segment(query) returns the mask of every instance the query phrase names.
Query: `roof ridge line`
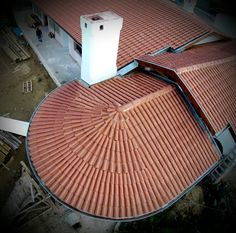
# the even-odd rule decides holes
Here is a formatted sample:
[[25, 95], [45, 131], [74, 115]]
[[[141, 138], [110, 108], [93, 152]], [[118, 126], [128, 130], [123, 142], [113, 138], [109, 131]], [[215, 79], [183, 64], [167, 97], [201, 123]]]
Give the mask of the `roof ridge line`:
[[134, 100], [124, 105], [117, 107], [117, 111], [119, 112], [123, 112], [123, 113], [132, 109], [142, 104], [150, 101], [169, 92], [173, 91], [176, 88], [172, 85], [169, 85], [160, 90], [157, 90], [157, 91], [146, 95], [140, 98]]
[[186, 67], [181, 67], [176, 69], [175, 71], [179, 74], [195, 70], [200, 68], [204, 68], [211, 65], [219, 65], [223, 63], [232, 61], [232, 60], [236, 59], [236, 55], [232, 55], [232, 56], [227, 57], [214, 60], [213, 61], [205, 62], [193, 65], [190, 65]]

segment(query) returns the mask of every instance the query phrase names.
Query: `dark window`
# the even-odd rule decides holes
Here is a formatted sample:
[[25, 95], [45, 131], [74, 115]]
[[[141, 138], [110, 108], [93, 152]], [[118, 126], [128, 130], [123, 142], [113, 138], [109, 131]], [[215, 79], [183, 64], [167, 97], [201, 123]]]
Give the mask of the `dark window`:
[[82, 47], [78, 44], [75, 42], [74, 43], [74, 47], [75, 51], [77, 51], [81, 56], [82, 54]]
[[100, 25], [100, 30], [103, 30], [104, 29], [103, 25]]

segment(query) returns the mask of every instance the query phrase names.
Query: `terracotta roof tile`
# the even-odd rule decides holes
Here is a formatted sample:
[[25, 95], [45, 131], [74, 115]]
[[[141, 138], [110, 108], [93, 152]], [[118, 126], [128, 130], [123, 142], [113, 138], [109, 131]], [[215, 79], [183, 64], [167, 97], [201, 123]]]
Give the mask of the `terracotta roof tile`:
[[218, 42], [195, 47], [178, 54], [167, 53], [157, 56], [150, 56], [146, 55], [139, 59], [153, 64], [159, 67], [163, 67], [170, 70], [174, 70], [178, 76], [184, 83], [206, 115], [215, 131], [217, 132], [226, 127], [227, 123], [231, 123], [235, 131], [236, 129], [236, 77], [236, 41], [231, 41], [227, 42]]
[[192, 15], [182, 10], [174, 4], [168, 1], [154, 0], [139, 1], [129, 0], [122, 0], [118, 1], [108, 0], [93, 1], [87, 0], [80, 1], [76, 0], [56, 0], [52, 1], [44, 0], [33, 0], [44, 12], [52, 18], [63, 28], [77, 41], [81, 44], [80, 16], [82, 15], [100, 12], [109, 10], [114, 12], [124, 18], [124, 21], [120, 39], [118, 57], [118, 67], [121, 67], [129, 63], [135, 58], [147, 53], [152, 53], [169, 46], [175, 49], [206, 33], [211, 32], [210, 28], [202, 23]]
[[49, 95], [39, 107], [32, 120], [29, 130], [28, 140], [30, 160], [35, 171], [47, 189], [56, 197], [68, 205], [83, 212], [97, 216], [116, 220], [137, 218], [157, 211], [179, 195], [216, 162], [218, 158], [208, 137], [201, 129], [185, 105], [174, 87], [143, 73], [136, 73], [124, 78], [115, 78], [93, 86], [89, 88], [83, 87], [77, 80], [62, 86]]

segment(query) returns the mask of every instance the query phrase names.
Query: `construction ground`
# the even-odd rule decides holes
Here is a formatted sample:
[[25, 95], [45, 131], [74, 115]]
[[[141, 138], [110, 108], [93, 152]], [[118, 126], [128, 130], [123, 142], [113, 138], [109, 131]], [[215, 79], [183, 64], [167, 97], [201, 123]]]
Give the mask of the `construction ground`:
[[[110, 232], [113, 230], [115, 223], [100, 221], [79, 215], [74, 217], [69, 210], [64, 208], [60, 205], [56, 205], [52, 200], [48, 201], [49, 197], [41, 194], [38, 196], [37, 187], [33, 186], [29, 188], [29, 183], [26, 179], [33, 177], [28, 174], [25, 177], [22, 173], [22, 168], [21, 161], [28, 166], [25, 148], [25, 137], [17, 137], [22, 142], [17, 150], [11, 150], [6, 159], [5, 163], [6, 167], [1, 166], [0, 175], [0, 206], [2, 217], [1, 223], [5, 222], [12, 226], [13, 230], [24, 232], [79, 232], [75, 230], [79, 227], [81, 232], [93, 232], [96, 228], [96, 232]], [[56, 88], [56, 86], [47, 72], [30, 47], [25, 43], [24, 49], [30, 54], [30, 58], [26, 60], [17, 63], [11, 60], [4, 51], [0, 48], [0, 101], [0, 116], [2, 116], [25, 121], [29, 121], [32, 114], [37, 106], [49, 92]], [[31, 82], [32, 87], [28, 92], [24, 92], [24, 82]], [[27, 198], [32, 195], [32, 187], [35, 193], [35, 199], [27, 203]], [[74, 223], [73, 221], [78, 221], [79, 218], [80, 222], [84, 222], [83, 226]], [[35, 208], [31, 208], [27, 211], [24, 210], [36, 203]], [[40, 201], [44, 203], [43, 207]], [[75, 224], [74, 228], [70, 226]], [[10, 221], [13, 220], [15, 225]], [[46, 198], [45, 203], [43, 198]], [[26, 204], [22, 204], [26, 201]]]
[[[108, 232], [106, 233], [119, 232], [125, 233], [132, 232], [197, 232], [235, 232], [234, 225], [236, 218], [236, 167], [234, 167], [214, 185], [209, 178], [204, 179], [199, 186], [197, 186], [186, 196], [179, 201], [171, 208], [157, 215], [135, 222], [129, 222], [118, 224], [115, 222], [100, 220], [75, 212], [56, 202], [46, 193], [39, 186], [28, 168], [28, 164], [25, 149], [25, 141], [24, 137], [17, 137], [21, 142], [17, 150], [10, 150], [4, 162], [5, 166], [1, 165], [0, 170], [0, 202], [1, 222], [2, 228], [7, 232], [14, 230], [18, 232], [54, 233], [59, 232], [71, 233], [76, 232], [84, 233], [95, 232]], [[23, 41], [24, 48], [30, 56], [28, 59], [17, 63], [11, 60], [4, 51], [0, 48], [0, 116], [3, 116], [25, 121], [29, 121], [36, 107], [45, 96], [56, 87], [51, 78], [30, 47]], [[25, 83], [30, 83], [30, 88], [26, 91], [24, 88]], [[2, 227], [4, 222], [7, 228]]]

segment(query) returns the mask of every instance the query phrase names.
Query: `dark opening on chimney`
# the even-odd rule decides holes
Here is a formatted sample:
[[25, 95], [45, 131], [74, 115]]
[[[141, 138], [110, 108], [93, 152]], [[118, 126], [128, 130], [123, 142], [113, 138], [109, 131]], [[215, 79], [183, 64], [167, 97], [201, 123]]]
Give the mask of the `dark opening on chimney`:
[[96, 21], [104, 19], [100, 16], [98, 15], [94, 15], [89, 18], [94, 21]]

